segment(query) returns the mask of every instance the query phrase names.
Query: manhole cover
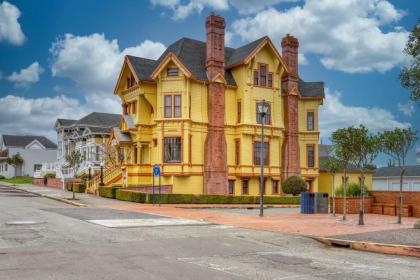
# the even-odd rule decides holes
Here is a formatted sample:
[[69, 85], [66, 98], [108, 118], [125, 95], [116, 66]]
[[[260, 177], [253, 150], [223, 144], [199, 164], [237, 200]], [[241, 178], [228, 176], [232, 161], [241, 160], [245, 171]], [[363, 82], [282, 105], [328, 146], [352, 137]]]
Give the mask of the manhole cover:
[[45, 223], [46, 222], [40, 221], [11, 221], [4, 223], [7, 225], [33, 225]]

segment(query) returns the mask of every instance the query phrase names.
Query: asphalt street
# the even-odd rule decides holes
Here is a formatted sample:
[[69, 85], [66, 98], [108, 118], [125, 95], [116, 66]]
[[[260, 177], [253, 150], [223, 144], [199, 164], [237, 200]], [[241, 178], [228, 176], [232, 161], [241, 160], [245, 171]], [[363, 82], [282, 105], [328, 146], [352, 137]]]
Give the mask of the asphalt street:
[[[197, 223], [143, 213], [108, 209], [92, 206], [82, 208], [19, 191], [12, 187], [0, 186], [0, 279], [194, 279], [394, 279], [417, 279], [420, 274], [419, 259], [362, 252], [342, 248], [328, 247], [313, 240], [302, 236], [237, 228], [232, 226]], [[101, 223], [95, 223], [91, 221], [106, 221]], [[164, 225], [158, 221], [165, 221]]]

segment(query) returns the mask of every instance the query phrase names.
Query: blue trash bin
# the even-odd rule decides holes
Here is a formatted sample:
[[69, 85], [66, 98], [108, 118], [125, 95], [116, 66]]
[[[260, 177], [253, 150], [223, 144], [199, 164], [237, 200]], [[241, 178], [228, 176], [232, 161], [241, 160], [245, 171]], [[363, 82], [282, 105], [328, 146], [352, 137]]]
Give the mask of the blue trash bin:
[[314, 214], [315, 211], [314, 206], [314, 197], [315, 197], [314, 193], [308, 192], [302, 192], [301, 195], [301, 213], [304, 214]]

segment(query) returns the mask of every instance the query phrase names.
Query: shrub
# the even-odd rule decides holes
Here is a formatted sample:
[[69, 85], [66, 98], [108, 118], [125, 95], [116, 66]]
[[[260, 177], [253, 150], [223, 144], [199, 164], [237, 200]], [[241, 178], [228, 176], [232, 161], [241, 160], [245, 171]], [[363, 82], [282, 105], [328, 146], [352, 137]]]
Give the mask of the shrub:
[[284, 193], [289, 194], [295, 195], [299, 195], [302, 191], [303, 192], [307, 191], [307, 185], [305, 181], [300, 177], [296, 176], [294, 176], [287, 178], [284, 182], [282, 188]]
[[111, 187], [99, 186], [98, 190], [99, 192], [99, 196], [107, 198], [110, 198], [115, 199], [116, 197], [116, 190], [119, 188], [121, 188], [121, 186], [115, 186]]
[[[347, 184], [346, 193], [347, 197], [359, 197], [361, 194], [361, 189], [359, 185], [360, 184], [354, 183], [356, 182], [352, 182]], [[338, 197], [344, 197], [344, 184], [343, 184], [336, 188], [335, 195]], [[369, 193], [366, 187], [364, 187], [364, 189], [365, 195], [369, 195]]]
[[75, 176], [77, 177], [75, 178], [83, 180], [84, 182], [87, 178], [89, 176], [85, 173], [83, 173]]
[[141, 203], [144, 203], [146, 200], [146, 194], [140, 192], [127, 190], [121, 189], [116, 189], [116, 199], [126, 201]]
[[79, 184], [75, 183], [77, 184], [73, 184], [74, 190], [74, 192], [79, 193], [85, 193], [86, 189], [86, 185], [84, 184]]
[[5, 176], [1, 175], [0, 174], [0, 179], [5, 179]]
[[[202, 195], [180, 194], [161, 194], [161, 203], [164, 204], [258, 204], [260, 201], [259, 196], [238, 196], [216, 195]], [[300, 204], [300, 198], [298, 197], [266, 196], [265, 196], [263, 201], [267, 204]], [[146, 203], [152, 203], [152, 194], [147, 194]], [[158, 194], [155, 194], [155, 203], [158, 203]]]
[[66, 185], [66, 190], [68, 191], [72, 191], [72, 189], [73, 183], [71, 182], [67, 182]]
[[44, 178], [44, 185], [48, 184], [47, 183], [48, 178], [56, 178], [56, 174], [54, 173], [46, 173], [43, 178]]

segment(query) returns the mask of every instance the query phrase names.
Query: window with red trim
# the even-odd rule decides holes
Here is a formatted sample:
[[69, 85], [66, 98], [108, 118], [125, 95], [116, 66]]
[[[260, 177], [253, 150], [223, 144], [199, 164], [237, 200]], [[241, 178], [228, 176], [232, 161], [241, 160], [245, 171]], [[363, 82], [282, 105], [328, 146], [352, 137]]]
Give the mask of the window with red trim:
[[170, 95], [166, 95], [164, 98], [164, 117], [167, 118], [171, 118], [172, 116], [172, 96]]
[[174, 117], [179, 118], [177, 117], [181, 117], [181, 96], [179, 95], [174, 95]]
[[307, 145], [307, 163], [308, 167], [312, 168], [315, 167], [315, 145], [311, 144], [312, 145]]
[[259, 74], [257, 70], [254, 70], [253, 75], [253, 84], [257, 86], [259, 85]]
[[260, 86], [265, 87], [266, 85], [267, 73], [267, 69], [266, 64], [261, 64], [260, 67], [260, 78], [259, 76], [260, 82]]
[[273, 86], [273, 75], [274, 74], [270, 73], [268, 75], [268, 85], [266, 85], [270, 88], [274, 87]]

